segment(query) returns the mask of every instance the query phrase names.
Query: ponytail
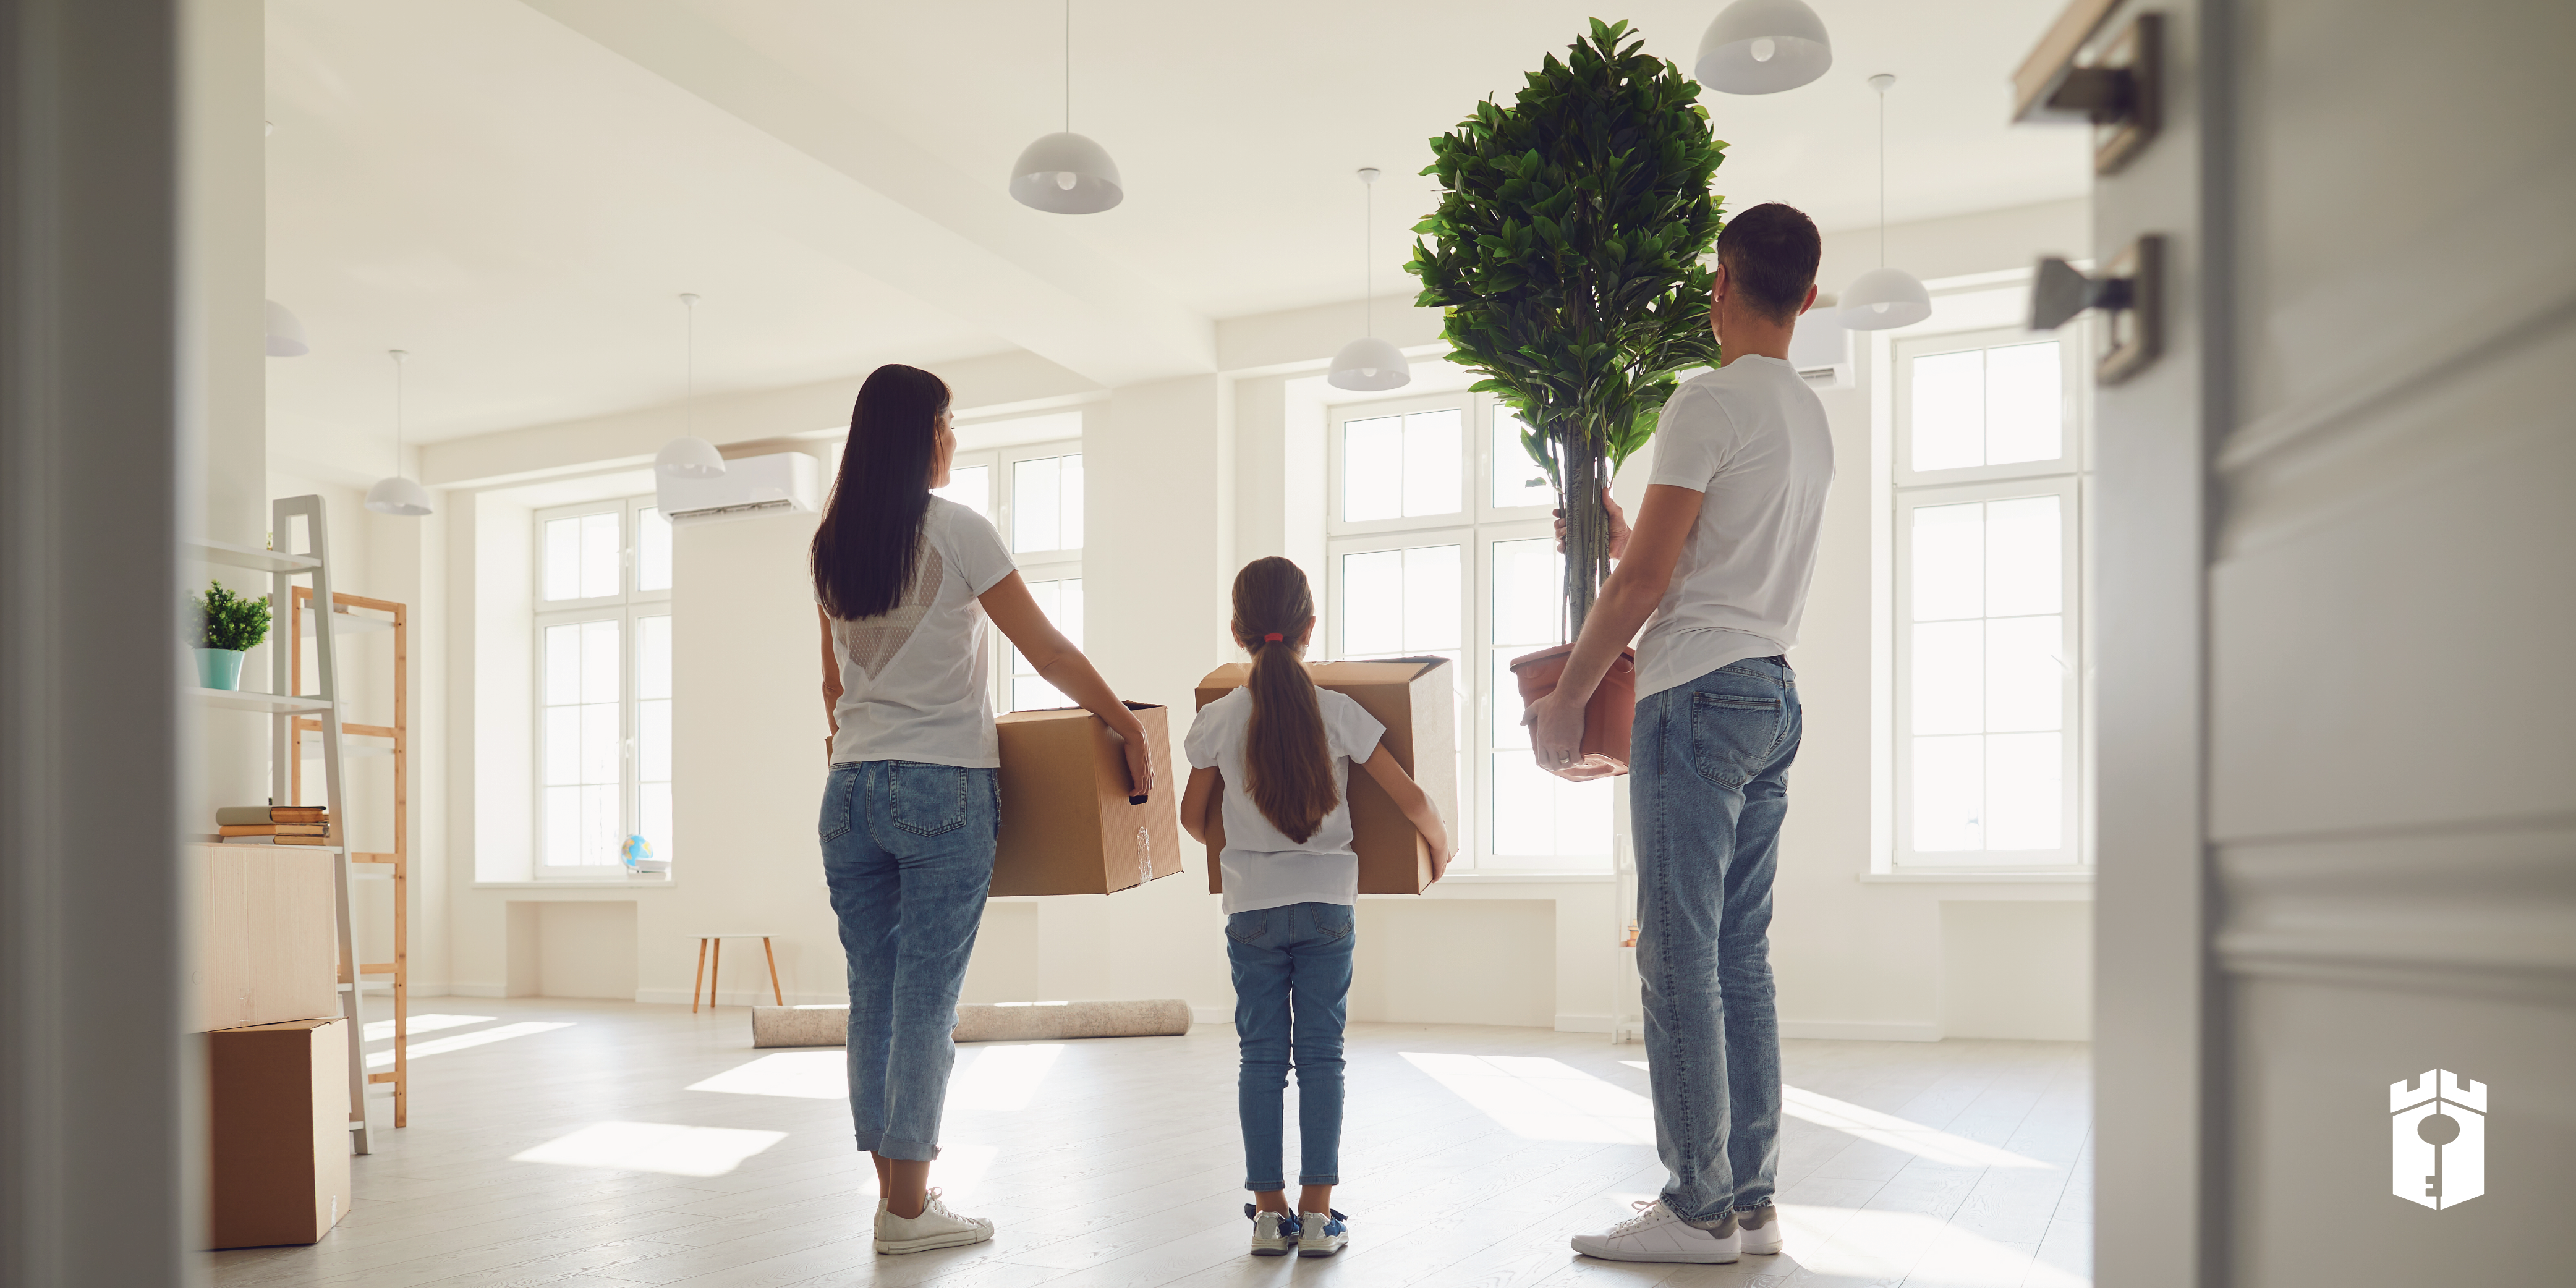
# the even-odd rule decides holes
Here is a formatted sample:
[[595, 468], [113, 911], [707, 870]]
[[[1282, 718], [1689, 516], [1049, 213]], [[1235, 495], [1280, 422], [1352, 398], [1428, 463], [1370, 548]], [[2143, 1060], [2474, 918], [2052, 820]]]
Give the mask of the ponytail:
[[1340, 801], [1316, 688], [1302, 665], [1300, 637], [1315, 614], [1306, 574], [1287, 558], [1267, 557], [1244, 566], [1233, 584], [1233, 632], [1253, 658], [1248, 688], [1252, 708], [1245, 745], [1246, 794], [1270, 823], [1287, 839], [1303, 844]]

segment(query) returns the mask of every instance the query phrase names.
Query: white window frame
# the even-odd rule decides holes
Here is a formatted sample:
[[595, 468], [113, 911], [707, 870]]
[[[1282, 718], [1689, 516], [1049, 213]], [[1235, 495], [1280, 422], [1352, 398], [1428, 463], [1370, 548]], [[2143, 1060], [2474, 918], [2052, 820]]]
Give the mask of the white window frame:
[[[952, 479], [958, 469], [981, 466], [990, 468], [990, 517], [1025, 584], [1083, 579], [1083, 551], [1081, 547], [1021, 553], [1015, 549], [1015, 492], [1016, 466], [1023, 461], [1083, 455], [1083, 439], [1073, 438], [956, 453], [951, 463]], [[996, 712], [1016, 710], [1013, 700], [1013, 645], [997, 633], [992, 646], [990, 683]], [[1086, 503], [1085, 540], [1088, 525]]]
[[[1613, 835], [1597, 855], [1561, 856], [1553, 863], [1498, 858], [1493, 847], [1494, 782], [1485, 759], [1494, 753], [1496, 690], [1517, 693], [1510, 674], [1494, 664], [1492, 583], [1494, 543], [1552, 535], [1553, 492], [1534, 505], [1505, 507], [1492, 505], [1496, 419], [1513, 414], [1489, 394], [1457, 393], [1339, 404], [1328, 409], [1325, 485], [1325, 568], [1321, 571], [1318, 635], [1310, 655], [1321, 661], [1344, 657], [1337, 609], [1343, 598], [1343, 556], [1381, 550], [1452, 544], [1461, 546], [1460, 640], [1462, 701], [1458, 774], [1460, 818], [1452, 819], [1457, 870], [1530, 878], [1562, 876], [1600, 877], [1612, 872]], [[1443, 515], [1353, 522], [1344, 518], [1347, 422], [1451, 408], [1461, 410], [1465, 443], [1461, 455], [1461, 510]]]
[[[1885, 497], [1893, 555], [1889, 623], [1892, 813], [1889, 867], [1899, 873], [2090, 874], [2090, 690], [2089, 560], [2089, 345], [2080, 326], [2069, 326], [2051, 336], [2008, 326], [1895, 338], [1888, 349], [1893, 431], [1890, 483]], [[2062, 646], [2067, 663], [2061, 691], [2061, 844], [2048, 850], [1916, 851], [1913, 847], [1913, 510], [1927, 506], [2041, 496], [2060, 497]], [[2063, 455], [2057, 459], [1926, 471], [1912, 466], [1912, 379], [1914, 358], [2053, 341], [2060, 345]]]
[[[623, 864], [552, 865], [545, 861], [545, 635], [548, 628], [607, 620], [619, 622], [620, 812], [623, 832], [633, 834], [642, 831], [639, 683], [642, 618], [674, 615], [671, 589], [647, 591], [640, 588], [642, 515], [657, 508], [657, 497], [646, 495], [540, 509], [534, 512], [532, 533], [531, 714], [531, 874], [537, 880], [586, 881], [624, 878]], [[616, 595], [552, 601], [544, 599], [545, 526], [549, 521], [613, 512], [621, 515], [620, 590]]]

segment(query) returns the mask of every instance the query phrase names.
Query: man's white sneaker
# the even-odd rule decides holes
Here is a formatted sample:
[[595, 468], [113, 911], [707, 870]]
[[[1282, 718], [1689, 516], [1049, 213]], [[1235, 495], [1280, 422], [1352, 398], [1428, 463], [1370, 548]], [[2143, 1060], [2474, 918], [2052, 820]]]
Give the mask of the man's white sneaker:
[[921, 1216], [906, 1219], [881, 1206], [875, 1223], [874, 1250], [880, 1254], [901, 1254], [980, 1243], [994, 1238], [994, 1225], [989, 1219], [960, 1216], [945, 1205], [939, 1189], [930, 1189]]
[[1738, 1224], [1742, 1251], [1749, 1254], [1771, 1255], [1780, 1253], [1784, 1245], [1777, 1207], [1767, 1203], [1757, 1208], [1737, 1210], [1734, 1214]]
[[1732, 1212], [1717, 1231], [1704, 1230], [1684, 1222], [1660, 1199], [1637, 1202], [1638, 1214], [1597, 1235], [1577, 1235], [1570, 1242], [1576, 1252], [1605, 1260], [1665, 1263], [1730, 1263], [1739, 1259], [1742, 1241]]
[[1301, 1226], [1296, 1218], [1286, 1213], [1264, 1211], [1251, 1204], [1245, 1204], [1245, 1215], [1255, 1223], [1250, 1252], [1255, 1256], [1274, 1257], [1286, 1255], [1298, 1246]]
[[1308, 1212], [1300, 1214], [1299, 1257], [1304, 1258], [1330, 1257], [1344, 1249], [1349, 1242], [1346, 1218], [1335, 1209], [1322, 1213]]

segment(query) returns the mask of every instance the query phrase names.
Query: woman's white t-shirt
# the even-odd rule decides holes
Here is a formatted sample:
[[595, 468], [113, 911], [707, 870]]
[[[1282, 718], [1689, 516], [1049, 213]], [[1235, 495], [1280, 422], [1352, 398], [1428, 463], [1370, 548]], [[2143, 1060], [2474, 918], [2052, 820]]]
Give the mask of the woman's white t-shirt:
[[1016, 570], [1003, 541], [988, 520], [957, 503], [933, 495], [923, 521], [923, 539], [913, 583], [896, 608], [881, 616], [856, 620], [831, 619], [831, 634], [843, 690], [835, 709], [834, 763], [892, 760], [971, 767], [998, 767], [998, 744], [988, 671], [988, 627], [978, 597]]
[[1201, 709], [1184, 741], [1184, 753], [1193, 768], [1218, 768], [1222, 777], [1221, 818], [1227, 843], [1220, 855], [1223, 888], [1222, 909], [1227, 914], [1312, 902], [1355, 905], [1358, 870], [1347, 800], [1349, 767], [1374, 755], [1385, 727], [1349, 696], [1319, 688], [1317, 694], [1336, 786], [1336, 805], [1304, 843], [1292, 841], [1278, 830], [1246, 793], [1246, 737], [1253, 707], [1249, 689], [1238, 688]]

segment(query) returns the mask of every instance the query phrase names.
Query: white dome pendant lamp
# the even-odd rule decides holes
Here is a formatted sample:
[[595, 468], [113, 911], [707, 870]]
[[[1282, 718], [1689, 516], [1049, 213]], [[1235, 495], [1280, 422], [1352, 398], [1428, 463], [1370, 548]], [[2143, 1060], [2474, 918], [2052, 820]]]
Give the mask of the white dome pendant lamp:
[[1694, 65], [1695, 80], [1718, 91], [1738, 95], [1770, 94], [1797, 88], [1820, 78], [1833, 63], [1830, 41], [1820, 17], [1800, 0], [1737, 0], [1720, 13], [1703, 34]]
[[1855, 330], [1882, 330], [1907, 326], [1930, 317], [1933, 307], [1924, 285], [1910, 273], [1885, 266], [1885, 220], [1885, 95], [1897, 78], [1883, 73], [1870, 77], [1868, 82], [1879, 94], [1879, 127], [1880, 267], [1859, 276], [1841, 295], [1838, 316], [1844, 327]]
[[686, 310], [684, 398], [684, 434], [665, 444], [656, 455], [655, 467], [657, 476], [663, 478], [711, 478], [723, 476], [727, 465], [717, 448], [710, 442], [694, 435], [694, 311], [700, 297], [692, 293], [683, 293], [679, 297]]
[[1096, 141], [1070, 131], [1070, 0], [1065, 0], [1064, 131], [1041, 136], [1023, 151], [1014, 166], [1009, 185], [1010, 196], [1024, 205], [1053, 214], [1092, 214], [1115, 208], [1123, 199], [1123, 186], [1115, 163]]
[[264, 345], [267, 357], [300, 357], [310, 352], [302, 323], [293, 313], [272, 299], [265, 303]]
[[430, 496], [422, 485], [406, 476], [402, 469], [403, 417], [404, 410], [403, 371], [408, 354], [401, 350], [392, 350], [388, 353], [396, 366], [395, 473], [379, 481], [370, 488], [364, 503], [366, 509], [381, 514], [411, 517], [427, 516], [433, 512]]
[[1409, 363], [1393, 344], [1373, 336], [1373, 266], [1369, 235], [1373, 221], [1373, 185], [1380, 175], [1378, 168], [1361, 168], [1357, 173], [1369, 195], [1364, 205], [1363, 255], [1364, 265], [1364, 336], [1341, 347], [1332, 361], [1327, 383], [1339, 388], [1362, 391], [1376, 391], [1402, 387], [1410, 382]]

